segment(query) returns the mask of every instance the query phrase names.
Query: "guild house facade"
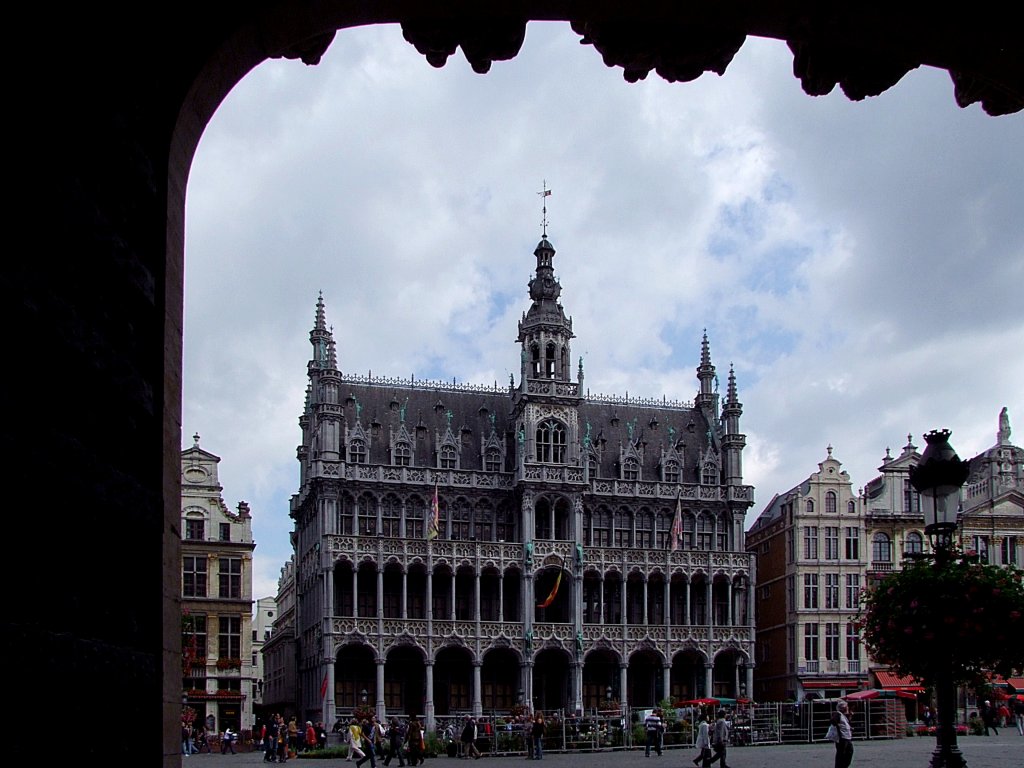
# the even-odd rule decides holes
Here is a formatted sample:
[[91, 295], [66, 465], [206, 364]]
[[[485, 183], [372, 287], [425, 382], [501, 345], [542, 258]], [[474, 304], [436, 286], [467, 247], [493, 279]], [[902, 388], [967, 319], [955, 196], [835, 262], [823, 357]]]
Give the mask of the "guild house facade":
[[754, 498], [742, 475], [741, 407], [732, 370], [721, 401], [707, 335], [702, 339], [694, 402], [591, 396], [584, 388], [583, 362], [572, 364], [573, 325], [559, 301], [561, 289], [553, 268], [555, 250], [545, 234], [534, 251], [536, 271], [529, 283], [530, 304], [518, 327], [519, 375], [502, 388], [355, 376], [342, 372], [322, 296], [316, 306], [305, 408], [301, 416], [300, 487], [293, 500], [299, 711], [309, 719], [331, 722], [365, 702], [381, 715], [420, 715], [430, 724], [445, 714], [504, 712], [518, 704], [570, 713], [609, 706], [651, 706], [665, 698], [750, 695], [753, 671], [752, 555], [744, 550], [744, 518]]

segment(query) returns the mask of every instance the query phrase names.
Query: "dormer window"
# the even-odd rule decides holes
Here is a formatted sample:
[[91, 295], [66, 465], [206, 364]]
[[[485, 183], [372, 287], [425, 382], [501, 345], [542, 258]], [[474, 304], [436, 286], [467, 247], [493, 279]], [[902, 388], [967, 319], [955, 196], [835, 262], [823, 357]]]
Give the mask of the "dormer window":
[[353, 464], [363, 464], [367, 463], [367, 454], [365, 442], [359, 439], [351, 440], [349, 448], [349, 462]]
[[484, 460], [485, 466], [485, 470], [489, 472], [497, 472], [501, 471], [501, 454], [497, 448], [490, 448], [486, 451]]
[[564, 425], [559, 421], [552, 419], [541, 423], [537, 428], [536, 437], [537, 461], [544, 463], [564, 464], [566, 459], [566, 430]]
[[409, 466], [411, 462], [411, 450], [410, 445], [406, 442], [400, 442], [395, 445], [393, 453], [393, 461], [396, 466]]
[[457, 454], [455, 448], [449, 444], [441, 447], [439, 455], [439, 467], [442, 469], [457, 469]]
[[624, 459], [622, 466], [622, 480], [639, 480], [640, 468], [638, 459], [631, 457]]
[[664, 463], [663, 468], [663, 481], [670, 483], [678, 483], [680, 480], [680, 468], [678, 462], [671, 460]]
[[702, 485], [718, 485], [718, 471], [716, 466], [710, 462], [704, 465], [702, 472]]

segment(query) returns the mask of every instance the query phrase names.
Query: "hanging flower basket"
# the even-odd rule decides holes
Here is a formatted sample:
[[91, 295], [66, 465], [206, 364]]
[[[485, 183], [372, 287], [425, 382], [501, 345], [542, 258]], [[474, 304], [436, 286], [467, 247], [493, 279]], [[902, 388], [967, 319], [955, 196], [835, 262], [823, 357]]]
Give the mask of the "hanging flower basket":
[[864, 644], [878, 662], [889, 664], [898, 674], [911, 676], [927, 685], [934, 684], [939, 670], [951, 672], [954, 684], [974, 684], [988, 672], [1010, 675], [1012, 669], [1024, 668], [1024, 644], [1020, 640], [1024, 631], [1024, 584], [1021, 571], [982, 564], [956, 557], [940, 567], [928, 561], [916, 562], [885, 577], [878, 586], [864, 592], [860, 617]]
[[236, 658], [222, 657], [217, 660], [216, 665], [218, 670], [241, 669], [241, 658]]

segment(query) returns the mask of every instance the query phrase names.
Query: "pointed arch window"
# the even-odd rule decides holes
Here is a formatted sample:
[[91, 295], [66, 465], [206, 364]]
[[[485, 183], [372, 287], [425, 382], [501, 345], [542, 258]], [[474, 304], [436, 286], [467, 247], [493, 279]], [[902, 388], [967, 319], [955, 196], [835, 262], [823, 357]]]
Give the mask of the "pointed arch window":
[[601, 506], [594, 513], [592, 523], [592, 545], [608, 547], [612, 545], [612, 515], [610, 511], [607, 507]]
[[640, 479], [640, 466], [638, 460], [633, 457], [627, 457], [622, 464], [622, 480], [634, 481]]
[[531, 367], [533, 378], [539, 378], [541, 373], [541, 364], [539, 347], [536, 343], [532, 344], [530, 349], [531, 359]]
[[566, 428], [562, 423], [554, 419], [550, 419], [541, 423], [537, 428], [536, 437], [537, 460], [542, 463], [564, 464], [566, 455]]
[[485, 456], [485, 470], [489, 472], [499, 472], [502, 468], [502, 464], [500, 451], [494, 447], [486, 449]]
[[418, 496], [413, 496], [406, 502], [406, 520], [405, 533], [406, 539], [412, 540], [424, 538], [425, 534], [424, 522], [426, 511], [426, 504], [425, 500]]
[[439, 454], [439, 467], [442, 469], [457, 469], [457, 453], [453, 445], [445, 445], [441, 447]]
[[718, 485], [718, 471], [716, 466], [713, 463], [709, 462], [704, 465], [702, 472], [702, 485]]
[[383, 499], [381, 506], [381, 514], [382, 532], [384, 536], [391, 537], [400, 537], [401, 507], [399, 499], [394, 495], [389, 495]]
[[698, 517], [696, 523], [697, 528], [696, 533], [696, 549], [703, 551], [710, 551], [712, 548], [714, 523], [710, 512], [704, 511]]
[[615, 547], [628, 547], [632, 545], [632, 515], [627, 509], [621, 508], [614, 513], [614, 521], [613, 542]]
[[688, 511], [683, 512], [683, 535], [681, 545], [684, 550], [690, 550], [694, 549], [695, 543], [695, 517]]
[[638, 547], [648, 549], [652, 548], [654, 544], [653, 528], [654, 518], [650, 510], [646, 509], [642, 509], [637, 513], [636, 520], [636, 526], [635, 545]]
[[674, 460], [668, 460], [663, 465], [663, 482], [674, 483], [678, 483], [680, 480], [680, 467], [678, 462]]
[[554, 379], [556, 375], [555, 363], [556, 361], [556, 348], [554, 343], [550, 342], [546, 345], [545, 354], [545, 359], [544, 363], [545, 367], [545, 377]]
[[592, 451], [588, 451], [587, 456], [587, 463], [589, 478], [591, 479], [595, 479], [599, 477], [599, 463], [596, 454]]
[[396, 443], [393, 453], [393, 461], [396, 466], [409, 466], [411, 462], [411, 448], [408, 442], [403, 441]]
[[367, 454], [365, 442], [361, 439], [354, 439], [350, 442], [349, 449], [349, 462], [353, 464], [363, 464], [367, 463]]

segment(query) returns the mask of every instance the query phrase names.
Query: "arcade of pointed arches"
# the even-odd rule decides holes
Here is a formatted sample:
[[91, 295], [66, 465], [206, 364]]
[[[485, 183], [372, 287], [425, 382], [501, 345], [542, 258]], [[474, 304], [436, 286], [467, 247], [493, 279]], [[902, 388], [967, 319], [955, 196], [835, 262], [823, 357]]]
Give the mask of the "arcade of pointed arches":
[[373, 705], [386, 716], [423, 716], [431, 702], [435, 717], [466, 713], [507, 712], [518, 704], [528, 704], [532, 709], [572, 711], [577, 692], [584, 711], [601, 709], [610, 698], [630, 707], [652, 707], [665, 698], [683, 700], [710, 695], [733, 696], [742, 688], [741, 677], [749, 660], [738, 648], [723, 648], [712, 659], [691, 643], [668, 658], [649, 644], [642, 644], [626, 656], [602, 642], [584, 654], [580, 664], [572, 652], [555, 644], [541, 648], [527, 657], [504, 638], [483, 649], [479, 656], [459, 641], [445, 643], [431, 655], [408, 636], [393, 641], [381, 655], [370, 645], [361, 641], [342, 641], [334, 657], [334, 704], [339, 715], [361, 704]]

